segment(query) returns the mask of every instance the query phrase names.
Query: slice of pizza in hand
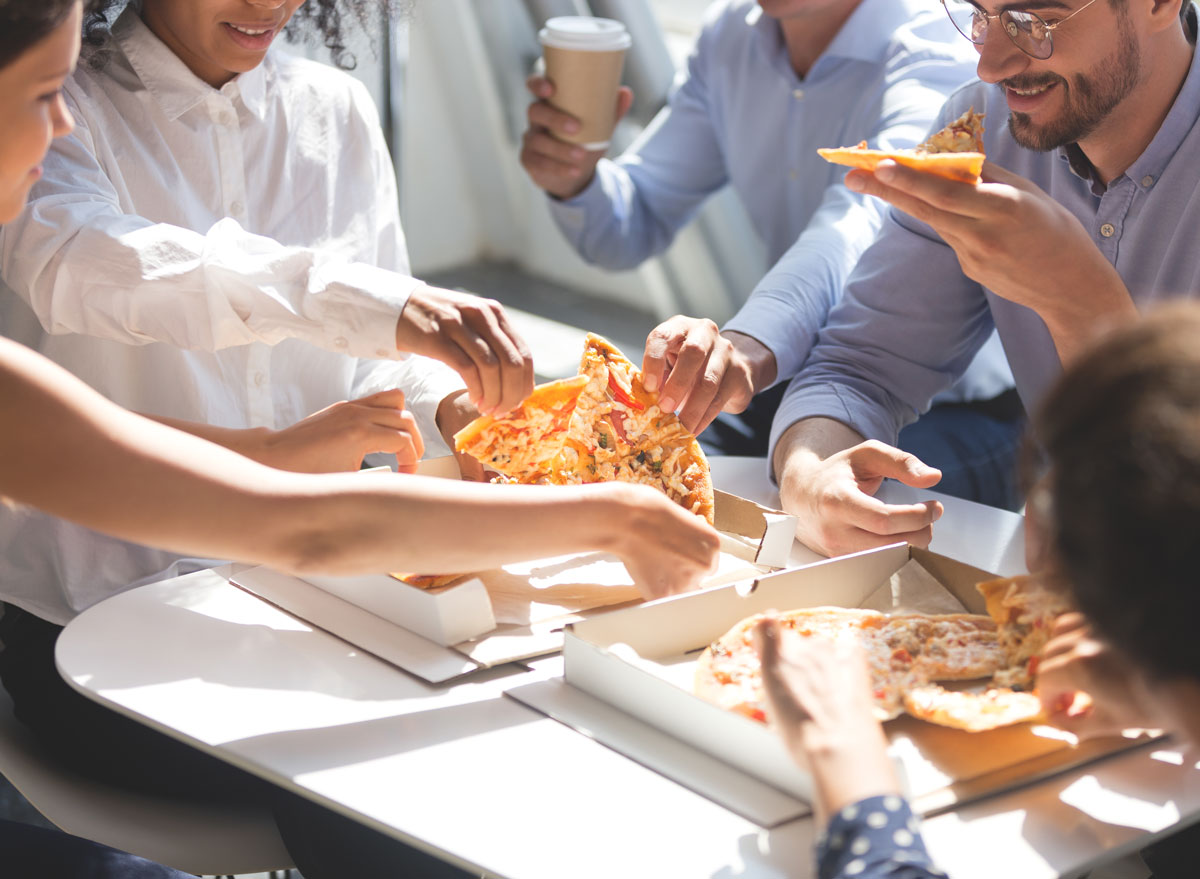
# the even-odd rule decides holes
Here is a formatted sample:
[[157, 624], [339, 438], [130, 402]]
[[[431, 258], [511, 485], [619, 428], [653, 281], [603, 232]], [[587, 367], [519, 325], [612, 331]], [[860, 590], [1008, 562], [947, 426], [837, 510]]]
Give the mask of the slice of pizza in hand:
[[988, 581], [976, 585], [985, 600], [988, 613], [997, 622], [999, 643], [1006, 655], [1007, 667], [996, 671], [992, 681], [1000, 686], [1026, 690], [1031, 689], [1043, 651], [1050, 638], [1056, 617], [1073, 609], [1065, 595], [1047, 585], [1040, 579], [1025, 575]]
[[648, 392], [643, 386], [641, 372], [616, 347], [598, 335], [588, 334], [579, 372], [587, 381], [576, 407], [558, 460], [554, 463], [551, 481], [562, 484], [622, 481], [654, 486], [680, 505], [714, 523], [714, 494], [708, 463], [696, 439], [674, 413], [660, 411], [657, 393]]
[[956, 120], [934, 134], [926, 141], [915, 148], [888, 151], [869, 149], [865, 141], [854, 147], [818, 149], [818, 153], [829, 162], [872, 171], [884, 160], [891, 160], [902, 165], [962, 182], [978, 182], [985, 159], [982, 140], [984, 115], [976, 113], [972, 107]]
[[392, 572], [388, 576], [414, 587], [426, 590], [438, 588], [448, 585], [466, 576], [465, 574], [444, 574], [440, 575]]
[[455, 451], [471, 455], [486, 467], [499, 473], [510, 481], [528, 484], [549, 482], [551, 467], [561, 448], [580, 395], [589, 382], [583, 375], [538, 385], [526, 400], [509, 412], [500, 416], [485, 415], [474, 420], [454, 435]]

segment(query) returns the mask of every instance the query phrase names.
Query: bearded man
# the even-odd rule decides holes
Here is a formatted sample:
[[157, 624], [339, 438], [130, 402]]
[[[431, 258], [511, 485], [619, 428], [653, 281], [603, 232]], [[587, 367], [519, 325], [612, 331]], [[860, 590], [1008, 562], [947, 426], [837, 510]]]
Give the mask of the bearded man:
[[1200, 69], [1195, 58], [1196, 8], [1187, 0], [1048, 0], [1008, 5], [941, 0], [956, 27], [979, 50], [978, 79], [950, 96], [935, 130], [972, 107], [987, 114], [986, 162], [980, 184], [954, 182], [885, 162], [874, 172], [850, 171], [847, 187], [882, 198], [893, 205], [879, 237], [858, 262], [806, 365], [792, 382], [772, 423], [771, 460], [785, 508], [799, 516], [798, 538], [831, 556], [900, 541], [927, 546], [942, 508], [935, 500], [887, 505], [873, 495], [885, 477], [925, 490], [937, 484], [938, 472], [893, 446], [898, 431], [958, 376], [993, 330], [998, 330], [1025, 408], [1031, 412], [1064, 367], [1100, 330], [1134, 320], [1139, 310], [1167, 298], [1197, 295], [1200, 290], [1200, 250], [1194, 245], [1200, 210]]

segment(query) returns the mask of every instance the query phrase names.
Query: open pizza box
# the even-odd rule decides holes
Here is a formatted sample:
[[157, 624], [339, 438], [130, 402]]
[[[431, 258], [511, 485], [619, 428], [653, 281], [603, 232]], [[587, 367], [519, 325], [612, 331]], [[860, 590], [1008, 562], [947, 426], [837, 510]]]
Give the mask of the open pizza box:
[[[899, 544], [763, 576], [755, 581], [664, 599], [568, 625], [563, 650], [564, 677], [515, 688], [508, 694], [767, 828], [809, 813], [813, 779], [789, 757], [776, 733], [765, 725], [702, 700], [691, 693], [695, 662], [704, 648], [745, 617], [761, 612], [827, 605], [939, 613], [986, 612], [975, 584], [994, 577], [986, 572], [931, 552]], [[1096, 740], [1073, 748], [1071, 737], [1051, 727], [1028, 723], [981, 733], [968, 733], [902, 717], [884, 724], [893, 757], [917, 813], [929, 815], [1054, 774], [1142, 743], [1127, 739]]]
[[[430, 682], [439, 683], [482, 668], [557, 652], [562, 649], [564, 625], [587, 616], [642, 602], [623, 564], [607, 553], [587, 553], [529, 561], [471, 575], [449, 586], [423, 591], [385, 574], [345, 578], [307, 576], [302, 579], [262, 567], [240, 572], [231, 579], [238, 586], [347, 641]], [[715, 522], [723, 537], [718, 571], [705, 584], [711, 587], [754, 578], [769, 570], [786, 566], [793, 545], [794, 517], [718, 490], [715, 500]], [[450, 456], [422, 462], [420, 474], [457, 479], [458, 467]]]

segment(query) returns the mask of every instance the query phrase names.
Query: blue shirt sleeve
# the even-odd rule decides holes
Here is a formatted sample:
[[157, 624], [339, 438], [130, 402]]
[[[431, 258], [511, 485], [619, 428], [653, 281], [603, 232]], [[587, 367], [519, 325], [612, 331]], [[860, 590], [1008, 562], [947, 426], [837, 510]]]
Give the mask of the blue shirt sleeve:
[[921, 838], [916, 819], [906, 801], [897, 796], [880, 796], [869, 798], [844, 808], [832, 818], [826, 833], [817, 841], [818, 879], [945, 879], [946, 874], [934, 867]]
[[551, 215], [568, 241], [587, 262], [609, 270], [631, 269], [666, 249], [708, 196], [722, 188], [728, 180], [725, 162], [708, 107], [709, 31], [703, 31], [688, 62], [686, 77], [673, 94], [667, 107], [657, 115], [640, 137], [617, 161], [602, 158], [588, 187], [573, 199], [559, 200], [547, 195]]

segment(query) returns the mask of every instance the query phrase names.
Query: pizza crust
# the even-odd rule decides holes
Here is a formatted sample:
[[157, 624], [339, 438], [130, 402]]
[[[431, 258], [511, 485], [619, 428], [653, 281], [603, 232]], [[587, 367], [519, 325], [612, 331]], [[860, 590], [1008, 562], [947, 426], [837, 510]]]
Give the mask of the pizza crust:
[[855, 147], [817, 149], [820, 156], [829, 162], [872, 171], [884, 160], [890, 160], [902, 165], [950, 179], [972, 183], [978, 182], [985, 159], [982, 136], [984, 114], [977, 114], [972, 107], [953, 122], [936, 132], [916, 148], [888, 151], [869, 149], [864, 140]]

